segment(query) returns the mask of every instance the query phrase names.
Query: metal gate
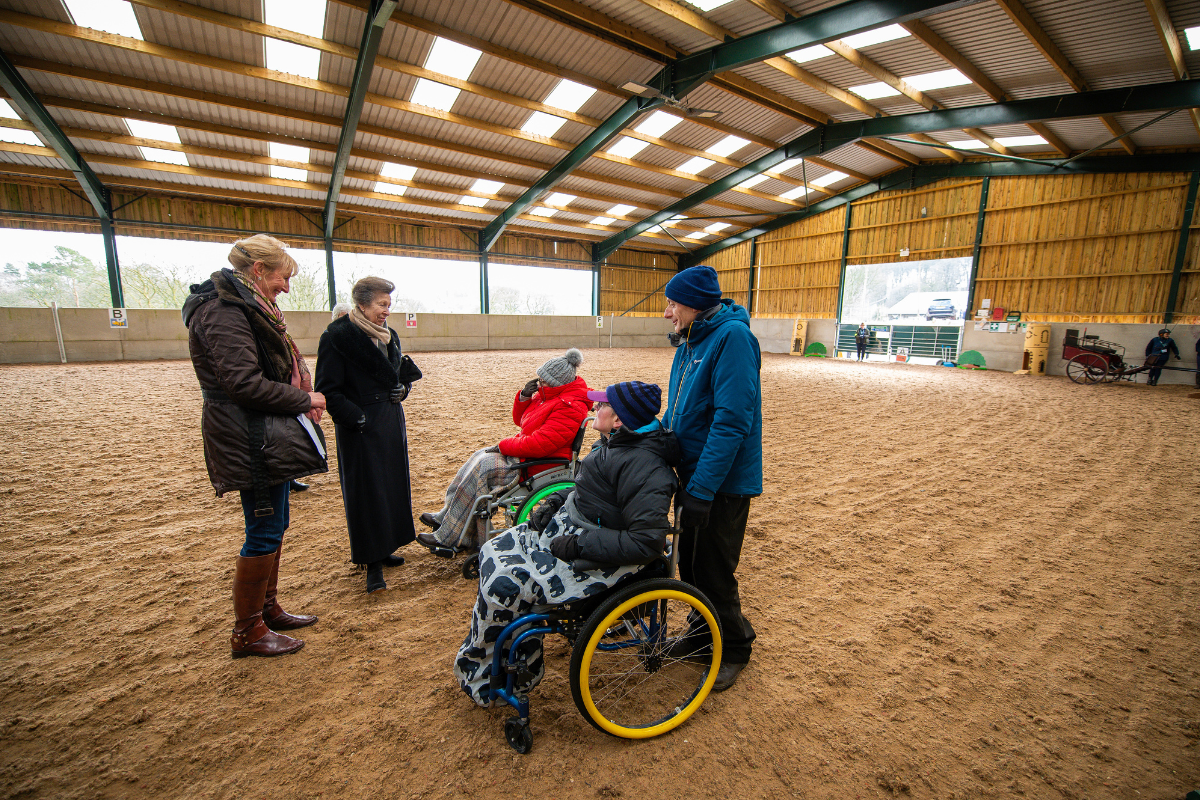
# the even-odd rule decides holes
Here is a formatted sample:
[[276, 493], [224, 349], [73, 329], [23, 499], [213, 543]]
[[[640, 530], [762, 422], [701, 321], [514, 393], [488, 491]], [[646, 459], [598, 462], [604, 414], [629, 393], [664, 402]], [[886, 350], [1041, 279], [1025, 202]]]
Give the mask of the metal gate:
[[[943, 348], [949, 347], [950, 360], [957, 360], [963, 326], [915, 325], [894, 325], [882, 324], [868, 326], [872, 333], [867, 350], [868, 355], [894, 356], [900, 348], [907, 348], [908, 357], [939, 359], [944, 357]], [[836, 350], [853, 356], [856, 352], [855, 335], [858, 325], [838, 325]]]

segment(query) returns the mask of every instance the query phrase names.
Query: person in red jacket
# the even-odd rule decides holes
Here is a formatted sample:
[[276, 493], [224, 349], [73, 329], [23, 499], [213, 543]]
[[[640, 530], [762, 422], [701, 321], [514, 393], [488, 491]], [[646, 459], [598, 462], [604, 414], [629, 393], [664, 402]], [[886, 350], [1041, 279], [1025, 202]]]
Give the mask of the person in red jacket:
[[575, 373], [582, 362], [582, 352], [572, 347], [563, 356], [549, 359], [537, 371], [537, 378], [528, 382], [515, 396], [513, 406], [513, 420], [521, 432], [490, 447], [475, 452], [459, 470], [446, 491], [444, 505], [438, 512], [423, 512], [419, 518], [433, 532], [417, 534], [416, 540], [436, 555], [449, 558], [462, 551], [476, 549], [483, 544], [483, 526], [470, 518], [477, 497], [506, 484], [518, 476], [522, 460], [549, 458], [570, 458], [571, 446], [577, 431], [591, 408], [586, 382]]

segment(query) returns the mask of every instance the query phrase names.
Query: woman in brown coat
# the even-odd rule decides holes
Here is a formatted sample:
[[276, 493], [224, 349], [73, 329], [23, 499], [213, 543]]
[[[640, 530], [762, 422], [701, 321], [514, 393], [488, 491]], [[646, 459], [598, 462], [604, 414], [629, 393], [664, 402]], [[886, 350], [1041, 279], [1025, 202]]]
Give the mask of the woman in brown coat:
[[236, 563], [233, 592], [235, 622], [230, 644], [233, 657], [281, 655], [298, 651], [305, 642], [275, 632], [315, 624], [316, 616], [287, 614], [278, 604], [277, 589], [282, 540], [289, 523], [289, 488], [291, 480], [327, 470], [323, 439], [318, 424], [326, 404], [323, 394], [314, 392], [306, 363], [286, 329], [284, 317], [274, 301], [281, 291], [286, 293], [297, 266], [280, 241], [262, 234], [237, 241], [227, 257], [234, 269], [221, 269], [203, 284], [195, 285], [183, 308], [183, 320], [189, 329], [189, 350], [203, 394], [202, 432], [208, 473], [218, 496], [239, 490], [245, 519], [245, 541]]

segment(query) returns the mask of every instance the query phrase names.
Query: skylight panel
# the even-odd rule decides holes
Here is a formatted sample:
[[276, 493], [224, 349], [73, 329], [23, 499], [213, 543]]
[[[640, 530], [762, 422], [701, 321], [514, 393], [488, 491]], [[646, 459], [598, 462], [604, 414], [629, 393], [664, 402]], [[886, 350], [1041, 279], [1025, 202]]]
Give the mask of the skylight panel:
[[981, 141], [973, 139], [969, 140], [950, 141], [946, 143], [950, 146], [962, 149], [989, 149], [989, 146]]
[[144, 39], [131, 4], [125, 0], [64, 0], [65, 5], [76, 25], [142, 40]]
[[660, 111], [655, 111], [633, 129], [637, 132], [652, 137], [659, 138], [682, 121], [679, 117]]
[[704, 230], [714, 234], [726, 228], [730, 227], [730, 223], [719, 222], [715, 222], [703, 228]]
[[424, 65], [426, 69], [463, 80], [467, 80], [482, 55], [481, 51], [437, 36]]
[[381, 182], [375, 182], [373, 188], [374, 192], [387, 194], [397, 196], [403, 196], [408, 188], [407, 186]]
[[557, 116], [541, 112], [535, 111], [526, 121], [521, 130], [528, 133], [550, 138], [556, 133], [567, 120]]
[[307, 170], [275, 165], [270, 165], [270, 175], [275, 178], [303, 182], [307, 182]]
[[421, 78], [417, 82], [411, 97], [411, 102], [444, 111], [450, 111], [460, 92], [459, 89]]
[[898, 24], [894, 24], [843, 38], [841, 42], [847, 46], [856, 49], [860, 49], [871, 45], [906, 37], [912, 34]]
[[595, 89], [563, 78], [558, 85], [551, 92], [543, 102], [547, 105], [576, 113], [595, 93]]
[[267, 37], [265, 41], [266, 64], [269, 69], [312, 79], [318, 79], [321, 53], [316, 49]]
[[175, 126], [126, 118], [125, 121], [134, 137], [182, 144]]
[[694, 239], [700, 239], [707, 238], [710, 234], [707, 232], [702, 230], [700, 231], [695, 231], [686, 235], [685, 238]]
[[627, 158], [632, 158], [646, 147], [648, 143], [629, 137], [621, 137], [617, 142], [608, 149], [608, 153], [615, 156]]
[[547, 217], [552, 217], [557, 213], [557, 209], [542, 207], [535, 207], [530, 209], [528, 213], [538, 216]]
[[42, 147], [46, 145], [31, 131], [28, 130], [0, 127], [0, 141]]
[[385, 163], [380, 173], [382, 176], [402, 180], [412, 180], [418, 168], [410, 166], [392, 163]]
[[677, 171], [695, 175], [702, 171], [716, 162], [700, 157], [693, 157], [683, 164], [676, 168]]
[[972, 82], [957, 69], [948, 69], [939, 71], [903, 77], [904, 81], [918, 90], [927, 91], [968, 84]]
[[176, 151], [150, 147], [138, 147], [144, 159], [150, 161], [173, 164], [183, 166], [190, 166], [185, 154], [181, 152]]
[[10, 104], [6, 100], [0, 99], [0, 117], [14, 119], [20, 119], [19, 115], [14, 110]]
[[489, 198], [480, 198], [464, 195], [459, 199], [459, 204], [483, 208], [489, 202]]
[[769, 179], [769, 175], [760, 174], [750, 178], [740, 184], [739, 187], [744, 188], [751, 188]]
[[801, 164], [803, 159], [797, 158], [796, 158], [786, 160], [775, 167], [771, 170], [778, 173], [785, 173], [789, 170]]
[[1026, 136], [1003, 137], [996, 138], [997, 142], [1006, 147], [1016, 147], [1027, 146], [1046, 145], [1047, 141], [1041, 135], [1024, 135]]
[[263, 0], [264, 18], [265, 24], [323, 39], [327, 0]]
[[622, 217], [627, 215], [636, 208], [636, 206], [623, 204], [617, 204], [608, 209], [606, 213], [615, 217]]
[[729, 135], [705, 150], [707, 153], [721, 157], [726, 157], [751, 143], [749, 141], [734, 135]]
[[576, 196], [559, 192], [554, 192], [545, 201], [547, 204], [555, 206], [566, 206], [578, 198]]
[[892, 96], [901, 95], [899, 91], [888, 84], [883, 82], [877, 82], [869, 84], [849, 87], [849, 91], [863, 98], [868, 100]]
[[810, 181], [810, 184], [821, 187], [826, 187], [841, 180], [850, 177], [844, 173], [834, 171]]
[[833, 55], [833, 51], [823, 45], [818, 44], [785, 54], [790, 59], [797, 63], [804, 63]]
[[305, 163], [309, 162], [309, 149], [305, 147], [291, 145], [275, 142], [269, 142], [269, 154], [271, 158], [281, 160]]
[[1189, 49], [1193, 51], [1200, 50], [1200, 26], [1195, 26], [1184, 30], [1185, 37], [1188, 41]]
[[591, 224], [606, 226], [610, 225], [616, 221], [612, 218], [603, 216], [599, 216], [591, 219]]
[[703, 11], [707, 12], [731, 2], [731, 0], [689, 0], [689, 4], [698, 8]]
[[780, 195], [781, 198], [790, 200], [794, 200], [813, 192], [813, 189], [803, 186], [798, 186]]
[[472, 186], [471, 190], [478, 193], [483, 194], [495, 195], [504, 184], [501, 182], [485, 179], [477, 179]]

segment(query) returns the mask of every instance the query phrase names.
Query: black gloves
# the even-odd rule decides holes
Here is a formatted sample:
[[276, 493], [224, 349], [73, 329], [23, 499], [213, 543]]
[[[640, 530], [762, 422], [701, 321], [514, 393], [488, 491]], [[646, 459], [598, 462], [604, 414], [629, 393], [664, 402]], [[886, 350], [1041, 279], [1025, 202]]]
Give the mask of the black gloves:
[[561, 535], [551, 540], [550, 545], [550, 549], [553, 555], [560, 560], [567, 562], [572, 562], [580, 557], [582, 550], [578, 535]]
[[680, 514], [681, 518], [678, 522], [680, 528], [704, 528], [708, 523], [713, 500], [704, 500], [691, 495], [685, 488], [681, 492], [680, 503], [681, 507]]
[[389, 394], [389, 399], [391, 403], [396, 404], [402, 402], [408, 395], [411, 389], [410, 385], [402, 383], [398, 387], [391, 390]]
[[365, 431], [367, 424], [367, 417], [364, 412], [353, 424], [356, 431], [360, 433]]
[[563, 505], [570, 490], [563, 490], [545, 497], [542, 502], [528, 517], [529, 526], [539, 532], [544, 531], [548, 523]]
[[521, 391], [521, 397], [526, 400], [531, 399], [533, 395], [538, 389], [538, 379], [533, 379], [526, 384]]

